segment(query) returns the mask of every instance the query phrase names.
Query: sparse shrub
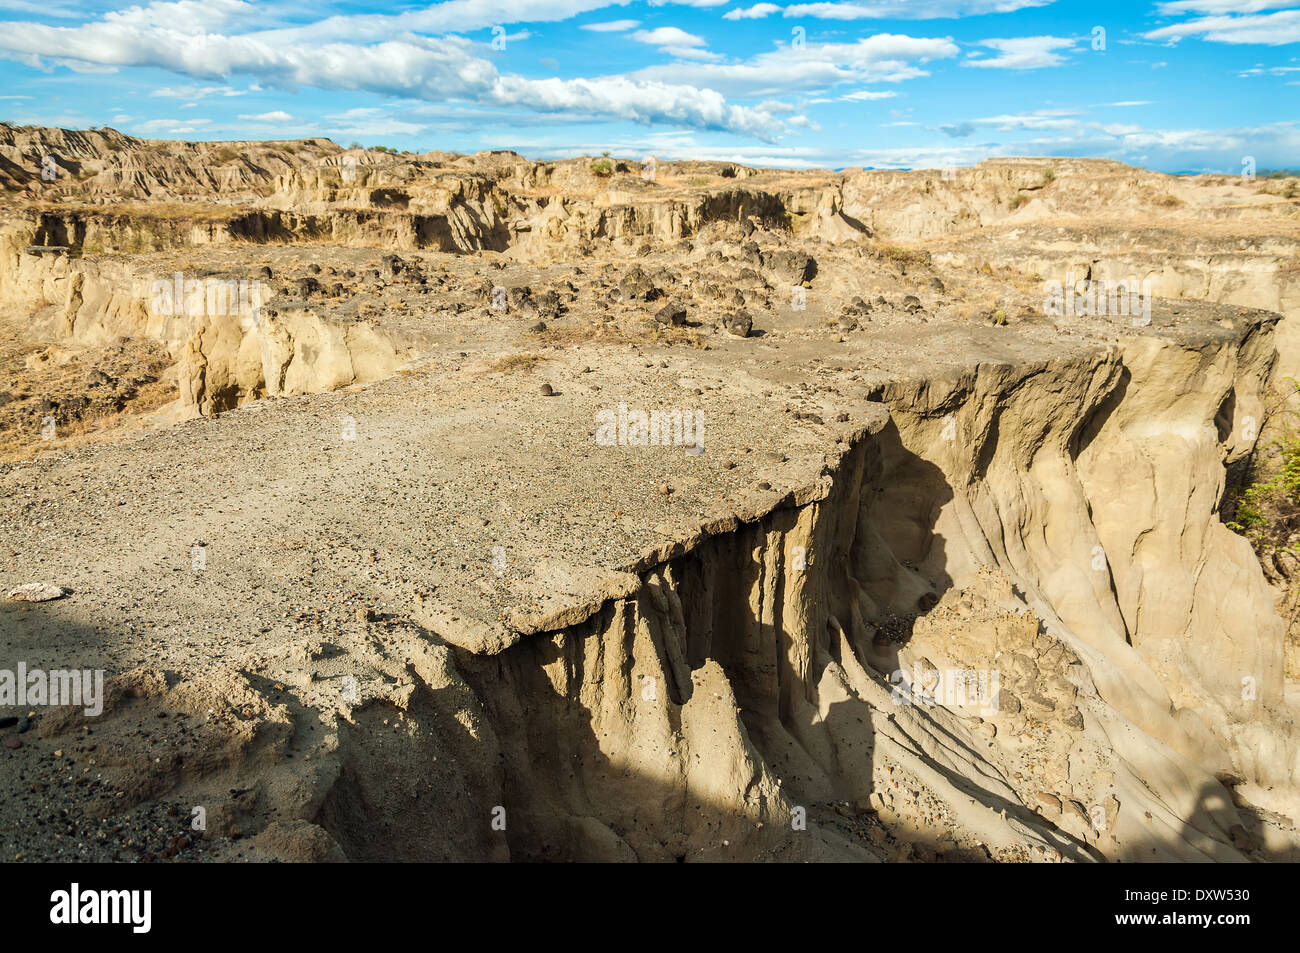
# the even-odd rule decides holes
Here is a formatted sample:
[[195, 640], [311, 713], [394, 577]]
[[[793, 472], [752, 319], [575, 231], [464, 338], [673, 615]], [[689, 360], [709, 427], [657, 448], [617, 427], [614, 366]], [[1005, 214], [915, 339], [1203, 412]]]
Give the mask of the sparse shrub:
[[1011, 198], [1009, 205], [1010, 211], [1015, 211], [1028, 203], [1029, 199], [1028, 197], [1022, 194], [1017, 194]]
[[606, 157], [592, 162], [591, 167], [591, 172], [598, 177], [607, 177], [613, 174], [613, 165]]
[[544, 354], [532, 352], [521, 352], [499, 358], [488, 367], [488, 371], [499, 373], [512, 373], [516, 371], [530, 371], [548, 358]]
[[1300, 523], [1300, 410], [1296, 409], [1295, 401], [1300, 397], [1300, 384], [1293, 378], [1286, 378], [1292, 392], [1280, 405], [1279, 436], [1266, 447], [1258, 447], [1238, 486], [1229, 490], [1226, 525], [1248, 539], [1259, 555], [1266, 556], [1280, 549], [1290, 549], [1300, 557], [1300, 547], [1287, 546], [1288, 539]]
[[900, 265], [928, 264], [931, 260], [928, 252], [904, 248], [900, 246], [890, 245], [880, 245], [875, 248], [876, 255], [881, 259]]

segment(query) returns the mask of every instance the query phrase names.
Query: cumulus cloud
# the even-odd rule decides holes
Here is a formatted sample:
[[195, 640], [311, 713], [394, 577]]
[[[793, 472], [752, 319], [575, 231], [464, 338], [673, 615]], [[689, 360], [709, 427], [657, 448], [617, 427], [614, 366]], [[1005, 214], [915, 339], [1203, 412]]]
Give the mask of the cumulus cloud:
[[1144, 39], [1163, 40], [1175, 43], [1185, 38], [1195, 36], [1211, 42], [1238, 44], [1280, 45], [1300, 42], [1300, 9], [1289, 9], [1275, 12], [1240, 16], [1220, 15], [1199, 17], [1180, 23], [1159, 28], [1143, 34]]
[[[536, 79], [501, 73], [472, 40], [457, 36], [425, 37], [407, 33], [377, 43], [339, 42], [320, 43], [288, 38], [286, 30], [230, 35], [212, 31], [249, 6], [242, 0], [180, 0], [106, 15], [100, 20], [73, 27], [20, 22], [0, 24], [0, 55], [104, 67], [152, 67], [199, 79], [223, 79], [238, 73], [255, 75], [265, 84], [291, 90], [301, 87], [356, 91], [436, 102], [456, 101], [550, 111], [570, 111], [591, 117], [667, 123], [724, 130], [771, 140], [784, 126], [770, 110], [728, 104], [721, 93], [680, 77]], [[699, 50], [700, 39], [673, 27], [647, 32], [647, 41], [675, 41], [688, 51]], [[487, 6], [483, 0], [448, 0], [441, 8], [463, 3]], [[553, 9], [565, 3], [576, 7], [584, 0], [547, 0]], [[543, 0], [521, 0], [523, 6], [538, 6]]]
[[707, 43], [703, 38], [686, 32], [676, 27], [660, 27], [649, 31], [641, 30], [631, 35], [633, 39], [646, 44], [658, 46], [679, 46], [684, 47], [703, 46]]
[[782, 47], [737, 63], [683, 64], [649, 67], [631, 74], [639, 78], [683, 82], [718, 90], [726, 95], [743, 98], [780, 95], [798, 91], [819, 91], [850, 82], [896, 82], [928, 75], [923, 65], [933, 60], [954, 57], [959, 53], [958, 47], [948, 38], [921, 38], [892, 34], [878, 34], [849, 43], [810, 43], [801, 48]]
[[974, 67], [1023, 70], [1057, 66], [1065, 62], [1067, 58], [1055, 51], [1071, 49], [1077, 43], [1076, 39], [1052, 36], [1031, 36], [1029, 37], [989, 39], [980, 41], [980, 45], [996, 51], [997, 55], [992, 58], [977, 58], [973, 55], [962, 62], [964, 66]]
[[687, 59], [709, 61], [717, 61], [722, 59], [721, 55], [705, 50], [706, 42], [702, 37], [688, 33], [676, 27], [660, 27], [650, 31], [642, 30], [632, 33], [632, 38], [642, 43], [656, 46], [663, 52], [678, 59]]
[[1049, 5], [1055, 0], [866, 0], [866, 2], [830, 2], [798, 3], [783, 7], [767, 2], [759, 3], [747, 8], [735, 8], [723, 16], [728, 20], [759, 19], [778, 13], [786, 17], [795, 17], [847, 21], [866, 19], [911, 19], [915, 20], [964, 17], [995, 13], [1007, 13], [1022, 9]]
[[267, 38], [275, 42], [321, 42], [334, 39], [355, 42], [379, 41], [404, 33], [463, 33], [511, 23], [560, 22], [582, 14], [612, 6], [625, 6], [632, 0], [444, 0], [425, 7], [397, 14], [353, 14], [330, 16], [309, 24], [280, 27], [263, 31]]
[[782, 8], [776, 4], [768, 3], [759, 3], [747, 8], [735, 8], [724, 14], [723, 19], [734, 21], [744, 19], [761, 19], [776, 13], [781, 12]]

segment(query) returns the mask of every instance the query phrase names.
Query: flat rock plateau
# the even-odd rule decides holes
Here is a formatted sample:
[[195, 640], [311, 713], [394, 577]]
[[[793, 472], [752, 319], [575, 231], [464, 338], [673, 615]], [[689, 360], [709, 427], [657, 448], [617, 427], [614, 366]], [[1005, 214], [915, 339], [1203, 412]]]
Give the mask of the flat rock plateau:
[[[346, 151], [329, 141], [190, 143], [0, 125], [0, 592], [0, 675], [0, 860], [1268, 861], [1300, 859], [1297, 642], [1284, 565], [1265, 566], [1226, 515], [1232, 480], [1281, 427], [1278, 396], [1300, 369], [1300, 208], [1294, 182], [1168, 176], [1095, 159], [1002, 159], [949, 171], [773, 171], [721, 163]], [[48, 695], [14, 695], [19, 670], [51, 685]]]

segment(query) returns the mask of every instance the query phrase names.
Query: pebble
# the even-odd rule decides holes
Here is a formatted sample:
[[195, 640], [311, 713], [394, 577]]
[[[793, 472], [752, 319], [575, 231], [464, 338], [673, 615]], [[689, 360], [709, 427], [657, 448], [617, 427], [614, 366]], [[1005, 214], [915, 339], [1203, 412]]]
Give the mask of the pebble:
[[4, 739], [3, 744], [4, 747], [11, 750], [15, 750], [21, 748], [23, 743], [17, 736], [9, 736]]

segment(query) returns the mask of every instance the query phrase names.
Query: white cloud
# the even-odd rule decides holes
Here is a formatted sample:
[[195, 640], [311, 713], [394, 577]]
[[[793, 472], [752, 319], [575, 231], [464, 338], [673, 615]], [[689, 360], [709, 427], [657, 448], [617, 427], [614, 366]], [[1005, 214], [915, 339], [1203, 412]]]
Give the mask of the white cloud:
[[705, 61], [720, 61], [723, 57], [706, 49], [706, 40], [698, 35], [690, 34], [676, 27], [662, 27], [649, 31], [641, 30], [632, 34], [632, 38], [638, 42], [657, 46], [660, 51], [678, 59]]
[[636, 78], [679, 82], [717, 90], [727, 95], [743, 98], [783, 95], [801, 91], [816, 92], [846, 83], [898, 82], [930, 74], [921, 67], [930, 60], [955, 57], [959, 48], [948, 38], [918, 38], [905, 35], [878, 34], [849, 43], [810, 43], [800, 49], [782, 47], [737, 63], [681, 63], [648, 67], [633, 74]]
[[463, 33], [511, 23], [560, 22], [582, 14], [612, 6], [625, 6], [632, 0], [445, 0], [421, 8], [397, 14], [360, 14], [331, 16], [309, 24], [264, 30], [261, 35], [270, 43], [322, 42], [338, 40], [356, 43], [382, 41], [409, 33]]
[[1030, 130], [1071, 128], [1079, 125], [1077, 118], [1082, 113], [1066, 110], [1039, 110], [1025, 113], [999, 115], [977, 119], [973, 122], [982, 125], [995, 126], [1003, 130], [1025, 129]]
[[700, 36], [688, 33], [676, 27], [661, 27], [650, 31], [640, 30], [632, 34], [632, 38], [642, 43], [658, 46], [698, 47], [706, 45], [706, 41]]
[[1031, 36], [1027, 37], [982, 40], [979, 44], [997, 51], [998, 55], [990, 59], [969, 57], [963, 62], [963, 66], [986, 68], [1015, 69], [1035, 69], [1060, 65], [1067, 60], [1056, 50], [1066, 50], [1076, 45], [1076, 39], [1051, 36]]
[[1295, 0], [1174, 0], [1157, 4], [1158, 11], [1161, 15], [1170, 16], [1189, 13], [1198, 14], [1221, 14], [1254, 13], [1272, 9], [1291, 7], [1295, 5]]
[[704, 49], [693, 47], [665, 46], [660, 48], [662, 52], [679, 59], [684, 59], [714, 62], [723, 60], [722, 55]]
[[259, 114], [242, 114], [237, 117], [241, 120], [264, 123], [286, 122], [291, 121], [295, 118], [289, 113], [281, 110], [277, 110]]
[[134, 131], [144, 134], [159, 133], [178, 135], [199, 132], [203, 131], [203, 127], [210, 125], [211, 120], [194, 118], [185, 120], [175, 119], [155, 119], [138, 123], [133, 126]]
[[584, 30], [596, 32], [624, 32], [637, 28], [642, 21], [633, 19], [623, 19], [619, 20], [593, 23], [582, 25], [580, 28]]
[[859, 90], [840, 97], [842, 101], [870, 101], [881, 100], [895, 97], [897, 93], [893, 91], [879, 91]]
[[[617, 75], [586, 79], [533, 79], [499, 72], [493, 60], [477, 55], [483, 46], [460, 36], [423, 37], [405, 34], [374, 44], [300, 40], [301, 31], [264, 31], [236, 36], [209, 31], [211, 26], [249, 8], [242, 0], [211, 0], [214, 8], [188, 0], [132, 9], [75, 27], [58, 27], [35, 23], [0, 23], [0, 54], [102, 67], [153, 67], [196, 78], [216, 78], [238, 73], [255, 75], [263, 85], [289, 89], [305, 86], [328, 90], [346, 90], [434, 102], [456, 101], [550, 112], [566, 111], [595, 118], [667, 123], [724, 130], [771, 140], [783, 127], [771, 111], [728, 104], [721, 93], [676, 75], [635, 79]], [[702, 40], [673, 27], [647, 32], [658, 41], [673, 40], [687, 49], [697, 49]], [[519, 7], [538, 10], [580, 6], [589, 0], [519, 0]], [[486, 8], [486, 0], [448, 0], [436, 9], [465, 5]], [[382, 18], [388, 23], [403, 16]], [[695, 70], [708, 64], [689, 64]]]
[[1300, 66], [1293, 67], [1283, 66], [1266, 67], [1260, 66], [1244, 70], [1237, 75], [1242, 78], [1264, 75], [1281, 76], [1294, 72], [1300, 72]]
[[0, 0], [0, 11], [9, 11], [49, 17], [68, 18], [80, 17], [83, 13], [75, 7], [68, 7], [59, 3], [39, 2], [39, 0]]
[[734, 21], [744, 19], [761, 19], [776, 13], [781, 12], [782, 8], [775, 4], [765, 2], [756, 4], [747, 8], [735, 8], [724, 14], [723, 19]]
[[996, 13], [1008, 13], [1021, 9], [1046, 6], [1055, 0], [866, 0], [866, 2], [830, 2], [798, 3], [783, 7], [767, 2], [759, 3], [747, 8], [735, 8], [723, 16], [728, 20], [759, 19], [778, 13], [788, 18], [794, 17], [844, 21], [868, 19], [910, 19], [914, 20], [965, 17]]
[[1165, 40], [1174, 43], [1191, 36], [1198, 36], [1207, 41], [1231, 44], [1281, 45], [1300, 42], [1300, 10], [1290, 9], [1272, 13], [1238, 16], [1206, 16], [1156, 29], [1143, 34], [1144, 39]]
[[220, 95], [226, 97], [230, 97], [246, 95], [250, 90], [240, 90], [227, 86], [210, 86], [206, 87], [188, 86], [181, 87], [160, 87], [148, 93], [152, 97], [159, 97], [197, 100], [212, 95]]

